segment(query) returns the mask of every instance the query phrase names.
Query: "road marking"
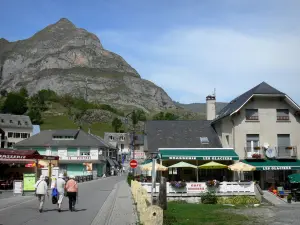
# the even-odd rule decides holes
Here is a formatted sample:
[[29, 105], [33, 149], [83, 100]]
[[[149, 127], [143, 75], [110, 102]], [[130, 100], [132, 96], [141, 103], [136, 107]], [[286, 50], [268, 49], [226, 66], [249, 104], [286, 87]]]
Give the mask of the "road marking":
[[1, 209], [0, 208], [0, 212], [14, 207], [17, 206], [30, 202], [34, 200], [35, 200], [34, 196], [32, 199], [19, 203], [9, 206], [5, 207]]

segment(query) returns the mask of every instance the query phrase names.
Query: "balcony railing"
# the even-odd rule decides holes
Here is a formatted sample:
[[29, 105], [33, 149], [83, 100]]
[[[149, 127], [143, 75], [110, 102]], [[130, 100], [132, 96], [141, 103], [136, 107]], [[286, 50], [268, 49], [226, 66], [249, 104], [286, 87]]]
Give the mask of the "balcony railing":
[[289, 120], [289, 116], [277, 116], [277, 121], [288, 121]]
[[262, 147], [245, 147], [245, 159], [263, 159], [265, 156], [264, 151]]
[[[279, 146], [275, 147], [269, 147], [275, 151], [274, 158], [279, 159], [290, 159], [297, 158], [297, 147], [295, 146]], [[265, 150], [264, 147], [245, 147], [245, 159], [263, 159], [267, 158], [265, 154]]]
[[259, 119], [259, 117], [257, 116], [246, 116], [246, 120], [251, 121], [258, 121]]
[[277, 157], [275, 158], [288, 159], [293, 158], [297, 158], [297, 147], [295, 146], [278, 146], [275, 148], [276, 150]]

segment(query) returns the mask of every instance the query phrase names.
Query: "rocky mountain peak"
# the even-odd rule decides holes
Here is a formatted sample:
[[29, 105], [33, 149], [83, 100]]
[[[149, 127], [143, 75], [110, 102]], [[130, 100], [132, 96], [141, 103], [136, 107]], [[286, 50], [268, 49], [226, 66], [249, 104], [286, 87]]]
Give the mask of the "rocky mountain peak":
[[174, 104], [168, 95], [163, 90], [152, 83], [141, 78], [137, 71], [133, 68], [120, 56], [103, 48], [99, 39], [96, 35], [76, 26], [65, 17], [55, 23], [48, 26], [35, 34], [30, 38], [21, 41], [13, 42], [9, 42], [2, 40], [4, 48], [0, 48], [0, 89], [5, 89], [9, 91], [19, 90], [22, 86], [27, 88], [29, 94], [33, 94], [42, 89], [50, 89], [59, 94], [69, 94], [82, 96], [85, 92], [86, 78], [89, 82], [88, 91], [89, 100], [94, 101], [128, 107], [128, 106], [137, 107], [147, 110], [160, 110], [166, 108], [173, 108]]

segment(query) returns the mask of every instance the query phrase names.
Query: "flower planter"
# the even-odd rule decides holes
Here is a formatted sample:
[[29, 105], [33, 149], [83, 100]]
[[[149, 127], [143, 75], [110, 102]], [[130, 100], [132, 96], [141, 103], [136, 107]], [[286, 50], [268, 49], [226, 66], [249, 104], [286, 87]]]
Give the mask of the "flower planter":
[[288, 150], [292, 150], [294, 148], [290, 146], [285, 148]]

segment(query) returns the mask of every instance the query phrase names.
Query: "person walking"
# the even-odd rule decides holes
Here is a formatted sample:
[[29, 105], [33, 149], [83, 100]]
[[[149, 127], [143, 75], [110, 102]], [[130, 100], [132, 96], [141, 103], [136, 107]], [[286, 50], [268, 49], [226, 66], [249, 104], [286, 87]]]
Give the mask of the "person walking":
[[75, 206], [76, 200], [78, 196], [78, 185], [76, 181], [74, 180], [75, 178], [75, 176], [71, 175], [68, 177], [70, 178], [67, 182], [65, 186], [66, 192], [67, 190], [67, 195], [69, 199], [69, 210], [71, 211], [75, 211]]
[[55, 179], [52, 180], [54, 181], [52, 186], [51, 187], [52, 189], [56, 188], [58, 193], [57, 196], [57, 200], [58, 212], [61, 212], [61, 207], [63, 200], [65, 192], [65, 185], [66, 183], [64, 179], [63, 180], [64, 176], [62, 173], [60, 173], [57, 180]]
[[45, 176], [43, 175], [41, 175], [39, 180], [37, 181], [35, 185], [36, 195], [38, 199], [39, 203], [39, 212], [42, 213], [43, 209], [44, 201], [45, 203], [45, 199], [46, 193], [49, 198], [48, 187], [48, 186], [45, 180]]

